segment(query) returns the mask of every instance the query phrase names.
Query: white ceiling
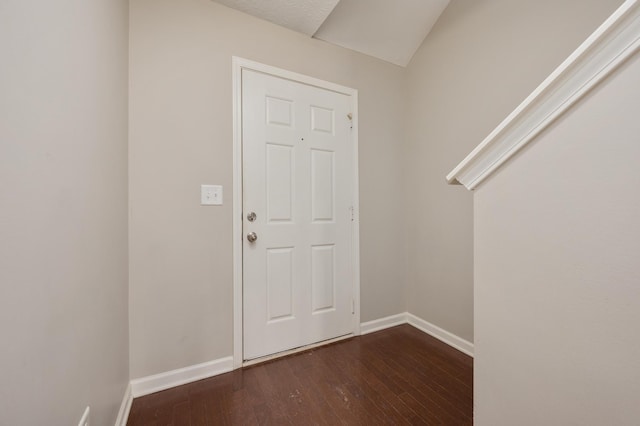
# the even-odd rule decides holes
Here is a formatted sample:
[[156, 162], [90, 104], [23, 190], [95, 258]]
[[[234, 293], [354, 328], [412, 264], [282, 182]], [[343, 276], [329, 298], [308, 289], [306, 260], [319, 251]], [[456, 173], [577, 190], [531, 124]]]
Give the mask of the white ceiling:
[[213, 0], [219, 3], [254, 16], [302, 33], [313, 36], [320, 26], [323, 23], [340, 0]]
[[373, 56], [401, 66], [406, 66], [449, 2], [448, 0], [341, 0], [313, 37]]
[[450, 0], [213, 0], [227, 6], [316, 38], [405, 67], [448, 4]]

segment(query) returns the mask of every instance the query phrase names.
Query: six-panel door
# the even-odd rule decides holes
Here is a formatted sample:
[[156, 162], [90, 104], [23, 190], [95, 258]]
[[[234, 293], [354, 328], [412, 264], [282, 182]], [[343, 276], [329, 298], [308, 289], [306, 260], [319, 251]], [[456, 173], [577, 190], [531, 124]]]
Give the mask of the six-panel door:
[[[350, 98], [346, 95], [252, 71], [242, 70], [243, 186], [243, 349], [245, 361], [351, 333], [353, 329], [352, 308], [351, 210], [353, 193], [353, 147], [350, 134], [349, 106]], [[258, 239], [251, 243], [245, 236], [254, 231]], [[255, 221], [246, 220], [250, 212], [255, 212]]]

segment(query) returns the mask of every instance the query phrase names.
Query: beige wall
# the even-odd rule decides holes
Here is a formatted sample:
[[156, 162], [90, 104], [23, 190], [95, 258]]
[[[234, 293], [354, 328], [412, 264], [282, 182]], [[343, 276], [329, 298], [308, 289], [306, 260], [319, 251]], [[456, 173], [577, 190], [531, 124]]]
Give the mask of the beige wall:
[[597, 89], [479, 188], [475, 194], [475, 254], [476, 306], [475, 412], [477, 425], [636, 425], [640, 416], [640, 273], [640, 170], [638, 166], [640, 125], [640, 54], [611, 79]]
[[113, 425], [128, 381], [127, 244], [127, 66], [128, 5], [122, 0], [31, 2], [8, 0], [0, 6], [0, 161], [0, 321], [2, 380], [0, 387], [0, 425], [77, 425], [86, 406], [91, 405], [91, 425]]
[[[231, 203], [232, 195], [231, 58], [232, 54], [353, 87], [360, 91], [360, 132], [362, 320], [367, 321], [408, 310], [464, 338], [473, 339], [471, 287], [471, 196], [461, 189], [444, 186], [444, 175], [608, 15], [620, 1], [453, 1], [407, 70], [309, 38], [225, 8], [207, 0], [132, 0], [128, 11], [126, 1], [65, 2], [61, 4], [4, 2], [0, 16], [0, 47], [7, 65], [0, 70], [0, 205], [0, 301], [0, 329], [5, 340], [0, 356], [6, 381], [0, 389], [0, 424], [75, 424], [87, 404], [92, 406], [92, 424], [112, 424], [128, 379], [232, 355], [232, 286]], [[606, 267], [592, 271], [584, 262], [582, 249], [564, 256], [582, 266], [558, 295], [554, 287], [542, 289], [560, 297], [547, 308], [558, 314], [569, 305], [580, 315], [563, 318], [578, 336], [569, 348], [580, 354], [575, 380], [606, 380], [599, 374], [580, 376], [584, 369], [609, 372], [637, 395], [638, 376], [607, 365], [628, 365], [638, 372], [638, 338], [625, 324], [636, 322], [630, 301], [639, 299], [628, 277], [638, 281], [638, 271], [630, 262], [638, 257], [636, 228], [626, 226], [638, 213], [638, 200], [627, 190], [640, 182], [628, 163], [620, 173], [617, 160], [606, 164], [614, 180], [578, 186], [574, 201], [585, 203], [595, 194], [609, 200], [572, 228], [571, 238], [590, 240], [591, 255]], [[492, 323], [493, 302], [511, 270], [482, 269], [488, 259], [480, 258], [479, 275], [497, 283], [479, 296], [478, 319], [487, 321], [496, 345], [483, 347], [481, 335], [476, 343], [477, 357], [493, 360], [477, 373], [484, 390], [479, 397], [481, 420], [491, 419], [492, 406], [505, 401], [482, 398], [509, 385], [509, 377], [487, 382], [501, 358], [491, 351], [508, 351], [507, 327], [535, 328], [537, 317], [511, 325]], [[130, 16], [130, 122], [130, 372], [127, 357], [127, 12]], [[225, 186], [224, 207], [199, 207], [199, 184], [217, 183]], [[612, 159], [638, 157], [637, 148], [623, 138]], [[478, 193], [480, 219], [494, 206], [489, 191]], [[572, 305], [580, 279], [589, 278], [583, 305]], [[582, 229], [609, 219], [595, 234], [604, 244], [595, 244]], [[528, 308], [530, 301], [516, 294], [507, 314]], [[619, 419], [631, 412], [624, 395], [610, 394], [619, 398]], [[552, 208], [565, 201], [544, 184]], [[514, 383], [538, 398], [536, 383]], [[593, 329], [610, 346], [594, 349]], [[550, 285], [534, 274], [520, 284]], [[587, 317], [594, 309], [607, 319], [605, 325]], [[582, 348], [598, 350], [603, 361], [593, 361]], [[495, 232], [490, 227], [476, 230], [479, 239]], [[501, 203], [508, 188], [497, 187], [495, 196]], [[605, 208], [627, 202], [633, 201], [628, 210]], [[597, 155], [593, 148], [581, 164], [582, 168]], [[524, 272], [535, 267], [516, 256]], [[604, 282], [614, 283], [613, 293], [603, 293]], [[542, 244], [557, 243], [550, 231]], [[526, 184], [537, 186], [535, 170]], [[518, 348], [514, 356], [526, 357], [526, 349]], [[591, 403], [591, 393], [575, 403]], [[573, 388], [559, 386], [558, 392], [576, 392]], [[505, 255], [499, 243], [491, 253]], [[571, 222], [552, 222], [552, 230]], [[532, 294], [534, 301], [545, 302], [544, 296]], [[531, 362], [542, 370], [550, 365]], [[548, 265], [560, 271], [558, 262]]]
[[403, 209], [406, 226], [408, 308], [410, 312], [463, 338], [473, 341], [473, 207], [471, 194], [461, 187], [451, 187], [446, 184], [445, 175], [478, 144], [601, 23], [616, 9], [621, 0], [553, 0], [531, 1], [495, 0], [487, 1], [453, 0], [414, 57], [407, 70], [407, 138], [404, 161], [406, 169]]
[[[362, 320], [366, 321], [405, 311], [402, 241], [402, 226], [397, 213], [402, 202], [403, 84], [403, 69], [366, 56], [321, 42], [221, 6], [208, 0], [132, 0], [130, 8], [130, 254], [131, 373], [135, 378], [232, 355], [232, 107], [231, 56], [238, 56], [359, 89]], [[223, 207], [200, 207], [199, 202], [199, 184], [223, 184], [225, 201]]]
[[[130, 208], [130, 293], [132, 378], [139, 377], [232, 355], [232, 154], [231, 57], [235, 55], [357, 88], [360, 100], [360, 135], [362, 322], [407, 310], [468, 340], [473, 340], [472, 233], [472, 199], [463, 189], [447, 186], [443, 176], [523, 99], [615, 9], [620, 0], [516, 2], [504, 0], [480, 1], [453, 1], [406, 70], [345, 49], [332, 46], [204, 0], [132, 0], [130, 8]], [[200, 207], [198, 186], [203, 183], [224, 184], [225, 206]]]

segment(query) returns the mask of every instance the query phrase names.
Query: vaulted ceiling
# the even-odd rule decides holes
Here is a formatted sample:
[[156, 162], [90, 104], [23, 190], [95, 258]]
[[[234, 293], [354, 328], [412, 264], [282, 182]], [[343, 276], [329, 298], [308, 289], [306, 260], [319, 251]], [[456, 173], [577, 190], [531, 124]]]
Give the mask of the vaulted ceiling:
[[448, 4], [450, 0], [267, 0], [213, 0], [219, 3], [318, 39], [372, 56], [405, 67]]

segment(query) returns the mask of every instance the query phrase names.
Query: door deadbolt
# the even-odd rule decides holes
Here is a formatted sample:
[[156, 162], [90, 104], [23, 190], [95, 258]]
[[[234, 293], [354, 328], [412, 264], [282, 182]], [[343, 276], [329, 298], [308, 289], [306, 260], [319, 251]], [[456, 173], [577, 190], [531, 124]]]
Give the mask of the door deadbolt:
[[250, 222], [254, 222], [257, 218], [257, 216], [255, 212], [251, 212], [247, 214], [247, 220]]

